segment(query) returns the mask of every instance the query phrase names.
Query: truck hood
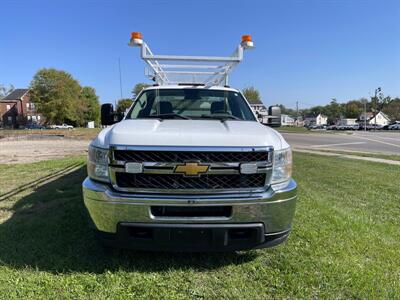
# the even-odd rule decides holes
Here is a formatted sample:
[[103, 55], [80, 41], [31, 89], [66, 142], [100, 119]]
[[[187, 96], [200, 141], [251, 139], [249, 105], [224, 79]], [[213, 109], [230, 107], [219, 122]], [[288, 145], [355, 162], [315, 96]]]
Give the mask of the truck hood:
[[137, 119], [133, 120], [124, 120], [116, 124], [101, 131], [97, 137], [92, 141], [92, 145], [97, 147], [106, 148], [112, 145], [153, 146], [218, 146], [222, 147], [267, 146], [273, 146], [275, 150], [280, 150], [289, 146], [279, 133], [274, 130], [255, 121], [237, 121], [231, 120], [223, 122], [216, 120], [178, 120]]

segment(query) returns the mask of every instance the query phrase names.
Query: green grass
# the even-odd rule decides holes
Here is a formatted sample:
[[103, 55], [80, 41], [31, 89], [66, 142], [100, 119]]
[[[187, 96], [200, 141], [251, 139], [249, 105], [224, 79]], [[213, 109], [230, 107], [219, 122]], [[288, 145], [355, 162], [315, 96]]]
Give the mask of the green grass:
[[332, 131], [320, 130], [310, 130], [304, 127], [288, 126], [280, 126], [282, 127], [273, 128], [275, 129], [279, 132], [288, 133], [296, 133], [313, 134], [317, 133], [322, 134], [332, 134], [336, 133]]
[[[299, 185], [299, 200], [293, 230], [288, 240], [279, 247], [255, 251], [225, 254], [185, 254], [147, 253], [118, 250], [106, 250], [99, 246], [87, 226], [81, 194], [81, 183], [86, 174], [84, 166], [75, 171], [36, 188], [22, 191], [7, 198], [0, 210], [0, 255], [0, 294], [8, 298], [143, 299], [201, 299], [336, 298], [400, 299], [400, 187], [398, 179], [400, 169], [396, 166], [338, 158], [295, 153], [295, 176]], [[57, 171], [84, 161], [84, 157], [64, 160], [13, 166], [15, 174], [3, 166], [0, 170], [0, 186], [2, 191], [8, 191], [9, 178], [23, 172], [20, 177], [29, 182], [47, 174], [51, 164]]]
[[380, 158], [390, 160], [400, 161], [400, 153], [399, 155], [393, 154], [373, 153], [369, 152], [362, 152], [354, 151], [346, 150], [348, 151], [328, 149], [318, 148], [319, 149], [314, 149], [314, 150], [322, 152], [326, 152], [333, 153], [348, 155], [352, 155], [364, 157]]
[[282, 127], [273, 128], [280, 132], [297, 133], [311, 133], [312, 131], [304, 127], [288, 126], [280, 126]]

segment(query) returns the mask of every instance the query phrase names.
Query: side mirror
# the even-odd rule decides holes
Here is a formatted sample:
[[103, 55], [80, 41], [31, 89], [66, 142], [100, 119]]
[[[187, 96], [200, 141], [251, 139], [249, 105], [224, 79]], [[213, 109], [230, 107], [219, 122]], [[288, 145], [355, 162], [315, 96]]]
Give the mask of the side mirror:
[[280, 127], [281, 125], [281, 108], [278, 106], [270, 106], [268, 109], [268, 114], [269, 116], [268, 121], [268, 125], [272, 127]]
[[115, 114], [113, 106], [113, 104], [109, 103], [101, 105], [101, 124], [104, 125], [111, 125], [115, 123]]

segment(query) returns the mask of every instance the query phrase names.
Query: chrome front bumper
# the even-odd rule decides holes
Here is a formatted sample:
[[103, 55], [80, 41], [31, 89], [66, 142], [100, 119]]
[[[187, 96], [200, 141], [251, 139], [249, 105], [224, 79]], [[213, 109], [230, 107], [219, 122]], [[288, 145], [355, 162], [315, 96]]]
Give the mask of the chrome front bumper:
[[[263, 223], [265, 235], [272, 234], [277, 234], [290, 231], [294, 215], [297, 196], [297, 185], [293, 179], [284, 189], [275, 190], [271, 187], [267, 191], [260, 193], [254, 193], [227, 195], [160, 195], [130, 194], [117, 192], [108, 185], [96, 182], [87, 177], [83, 183], [83, 194], [85, 204], [96, 229], [106, 233], [116, 233], [119, 224], [124, 223], [174, 224], [229, 224], [252, 223]], [[230, 217], [156, 217], [151, 214], [151, 205], [176, 206], [202, 206], [223, 205], [232, 206], [232, 213]]]

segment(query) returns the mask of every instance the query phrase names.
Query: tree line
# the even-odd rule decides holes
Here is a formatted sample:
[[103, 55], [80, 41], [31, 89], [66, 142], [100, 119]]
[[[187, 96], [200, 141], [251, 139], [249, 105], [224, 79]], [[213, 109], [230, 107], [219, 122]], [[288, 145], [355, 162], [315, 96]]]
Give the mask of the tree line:
[[[30, 92], [31, 100], [36, 106], [38, 112], [44, 115], [47, 123], [52, 124], [66, 123], [77, 126], [86, 126], [88, 121], [95, 121], [96, 125], [99, 125], [100, 120], [100, 106], [99, 99], [94, 88], [87, 86], [81, 86], [79, 82], [70, 74], [64, 71], [51, 68], [42, 68], [34, 76], [30, 85]], [[298, 114], [303, 117], [316, 116], [321, 113], [327, 116], [329, 123], [333, 123], [338, 119], [343, 117], [348, 118], [357, 118], [363, 113], [365, 108], [367, 112], [376, 112], [381, 111], [385, 113], [393, 120], [400, 120], [400, 98], [393, 98], [380, 93], [370, 99], [363, 98], [355, 100], [351, 100], [345, 103], [338, 103], [336, 99], [332, 99], [329, 104], [321, 106], [321, 105], [299, 110], [299, 111], [280, 105], [282, 113], [294, 116]], [[131, 105], [138, 94], [149, 85], [144, 83], [137, 83], [131, 91], [132, 98], [118, 99], [116, 110], [119, 112], [125, 112]], [[245, 87], [242, 92], [248, 101], [254, 104], [261, 103], [261, 97], [259, 91], [253, 87]], [[6, 95], [14, 89], [13, 85], [6, 86], [0, 84], [0, 99]]]
[[[296, 109], [288, 108], [283, 105], [278, 105], [281, 109], [282, 114], [287, 114], [295, 117], [298, 115], [304, 118], [309, 117], [314, 117], [320, 114], [326, 115], [330, 124], [334, 123], [341, 118], [358, 118], [365, 112], [374, 112], [376, 113], [380, 111], [384, 112], [392, 120], [400, 120], [400, 97], [393, 98], [389, 96], [386, 96], [381, 92], [370, 99], [363, 98], [349, 101], [345, 103], [338, 103], [337, 99], [332, 99], [329, 104], [315, 106], [297, 111]], [[261, 102], [260, 92], [255, 87], [247, 87], [242, 90], [242, 92], [250, 104], [256, 104]]]
[[369, 100], [365, 98], [354, 100], [350, 100], [345, 103], [338, 103], [336, 99], [332, 99], [329, 104], [322, 106], [321, 105], [299, 110], [299, 113], [294, 109], [288, 108], [283, 105], [279, 105], [283, 114], [294, 116], [298, 115], [304, 118], [318, 115], [320, 113], [328, 117], [328, 123], [332, 124], [341, 118], [357, 118], [365, 112], [363, 111], [376, 113], [381, 111], [387, 115], [392, 120], [400, 120], [400, 98], [392, 98], [389, 96], [385, 97], [381, 96], [373, 97]]
[[[32, 80], [29, 87], [30, 91], [30, 99], [35, 105], [36, 111], [44, 116], [47, 124], [58, 124], [65, 123], [80, 127], [84, 127], [90, 121], [94, 121], [96, 125], [100, 125], [100, 105], [99, 98], [94, 88], [89, 86], [81, 86], [79, 82], [70, 73], [52, 68], [44, 68], [37, 71]], [[139, 94], [141, 90], [150, 85], [143, 83], [137, 83], [132, 90], [132, 98], [119, 99], [116, 108], [118, 112], [123, 112], [133, 104], [133, 99]], [[0, 83], [0, 100], [14, 90], [14, 85], [7, 86]]]

